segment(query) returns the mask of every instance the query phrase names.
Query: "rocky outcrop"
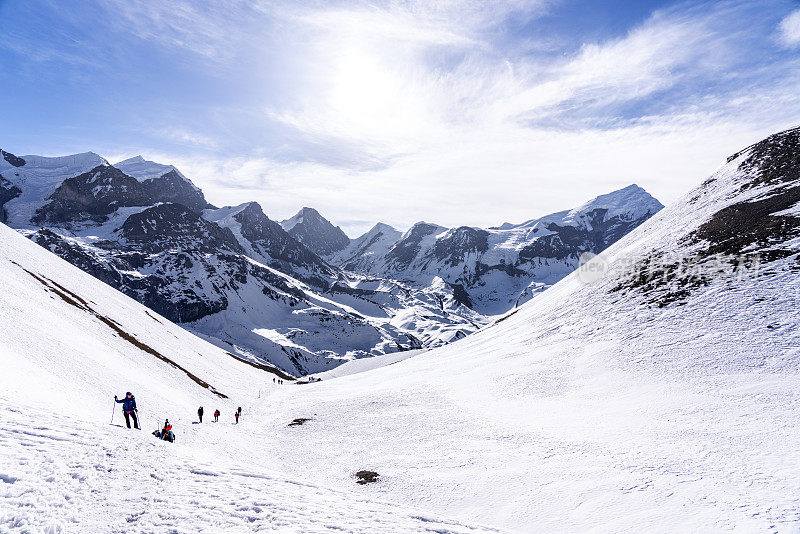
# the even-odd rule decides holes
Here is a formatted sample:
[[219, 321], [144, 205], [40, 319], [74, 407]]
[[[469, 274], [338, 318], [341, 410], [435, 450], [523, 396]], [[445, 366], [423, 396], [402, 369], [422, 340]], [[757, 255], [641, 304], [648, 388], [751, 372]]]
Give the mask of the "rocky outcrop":
[[106, 220], [110, 214], [119, 208], [129, 206], [146, 206], [152, 204], [153, 200], [145, 190], [140, 182], [112, 166], [105, 165], [96, 167], [90, 171], [64, 180], [50, 196], [46, 205], [35, 212], [32, 222], [42, 225], [52, 224], [59, 225], [91, 221], [99, 223]]

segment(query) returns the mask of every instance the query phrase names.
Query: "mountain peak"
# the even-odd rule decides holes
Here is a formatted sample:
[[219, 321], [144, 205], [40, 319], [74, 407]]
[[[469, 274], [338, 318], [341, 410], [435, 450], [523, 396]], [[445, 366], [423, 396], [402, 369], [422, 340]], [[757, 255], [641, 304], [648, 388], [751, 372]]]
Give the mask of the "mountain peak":
[[137, 156], [132, 157], [122, 161], [117, 164], [128, 164], [139, 163], [143, 163], [146, 161], [141, 155], [137, 155]]
[[150, 160], [146, 160], [143, 156], [137, 155], [114, 164], [115, 167], [140, 181], [144, 181], [161, 177], [173, 171], [182, 179], [190, 183], [192, 182], [178, 170], [175, 166], [171, 165], [158, 163]]
[[581, 206], [570, 211], [565, 220], [569, 220], [578, 215], [586, 213], [596, 209], [607, 209], [606, 218], [621, 217], [627, 220], [637, 219], [647, 215], [652, 215], [665, 206], [637, 184], [632, 184], [624, 188], [605, 194], [597, 196]]
[[396, 228], [386, 223], [378, 222], [367, 232], [368, 234], [378, 232], [380, 231], [399, 232]]
[[293, 237], [314, 252], [322, 256], [330, 255], [343, 249], [350, 243], [350, 239], [339, 227], [335, 226], [322, 216], [316, 209], [309, 207], [303, 207], [296, 215], [281, 222], [281, 226]]

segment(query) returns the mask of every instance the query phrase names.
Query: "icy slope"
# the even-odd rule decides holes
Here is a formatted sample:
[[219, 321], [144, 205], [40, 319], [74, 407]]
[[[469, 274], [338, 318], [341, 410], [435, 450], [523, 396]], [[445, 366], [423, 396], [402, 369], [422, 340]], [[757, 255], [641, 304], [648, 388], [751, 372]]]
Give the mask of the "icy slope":
[[277, 438], [265, 433], [258, 442], [290, 470], [312, 473], [316, 482], [344, 487], [343, 466], [366, 461], [385, 478], [375, 490], [394, 502], [428, 506], [437, 512], [521, 531], [714, 532], [722, 530], [796, 532], [800, 524], [796, 497], [800, 488], [795, 468], [800, 460], [800, 224], [800, 131], [794, 130], [773, 137], [738, 154], [699, 187], [640, 226], [604, 253], [612, 269], [593, 283], [590, 268], [571, 275], [507, 317], [461, 341], [379, 369], [276, 392], [277, 417], [317, 414], [294, 436], [292, 449], [279, 448]]
[[369, 272], [369, 266], [373, 263], [375, 258], [383, 257], [402, 236], [401, 232], [390, 226], [383, 223], [377, 223], [374, 227], [361, 236], [353, 240], [343, 249], [328, 256], [328, 261], [335, 265], [340, 265], [345, 270], [357, 272]]

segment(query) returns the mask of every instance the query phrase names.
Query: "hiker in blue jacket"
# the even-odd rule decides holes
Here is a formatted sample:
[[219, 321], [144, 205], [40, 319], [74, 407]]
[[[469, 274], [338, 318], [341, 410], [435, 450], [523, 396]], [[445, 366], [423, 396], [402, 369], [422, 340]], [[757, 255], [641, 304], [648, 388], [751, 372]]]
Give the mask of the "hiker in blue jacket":
[[137, 414], [138, 411], [136, 405], [135, 398], [131, 392], [127, 392], [125, 399], [119, 400], [116, 395], [114, 398], [117, 403], [121, 403], [123, 404], [122, 408], [126, 422], [127, 428], [131, 429], [130, 418], [133, 418], [134, 428], [139, 429]]

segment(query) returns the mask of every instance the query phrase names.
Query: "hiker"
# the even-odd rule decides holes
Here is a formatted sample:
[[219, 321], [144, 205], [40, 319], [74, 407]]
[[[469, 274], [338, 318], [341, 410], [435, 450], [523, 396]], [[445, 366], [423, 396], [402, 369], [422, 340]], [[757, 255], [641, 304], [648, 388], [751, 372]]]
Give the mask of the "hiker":
[[199, 422], [202, 423], [202, 419], [204, 411], [203, 407], [201, 406], [200, 406], [197, 412], [199, 418]]
[[220, 412], [217, 408], [214, 413], [214, 421], [217, 422], [218, 422], [218, 417], [220, 416]]
[[172, 431], [172, 426], [167, 418], [163, 428], [161, 432], [162, 436], [161, 437], [165, 440], [170, 442], [174, 442], [175, 438], [174, 434]]
[[273, 377], [273, 383], [277, 382], [276, 381], [275, 377], [274, 379]]
[[167, 419], [165, 421], [163, 429], [154, 431], [153, 435], [158, 438], [173, 443], [175, 440], [175, 436], [172, 430], [172, 426]]
[[235, 411], [235, 416], [236, 424], [238, 424], [242, 408], [240, 407], [239, 406], [236, 412]]
[[131, 392], [127, 392], [125, 399], [119, 400], [117, 396], [114, 397], [116, 403], [123, 403], [122, 407], [127, 427], [127, 428], [131, 429], [130, 418], [133, 419], [135, 429], [139, 429], [137, 414], [138, 410], [136, 405], [135, 398]]

